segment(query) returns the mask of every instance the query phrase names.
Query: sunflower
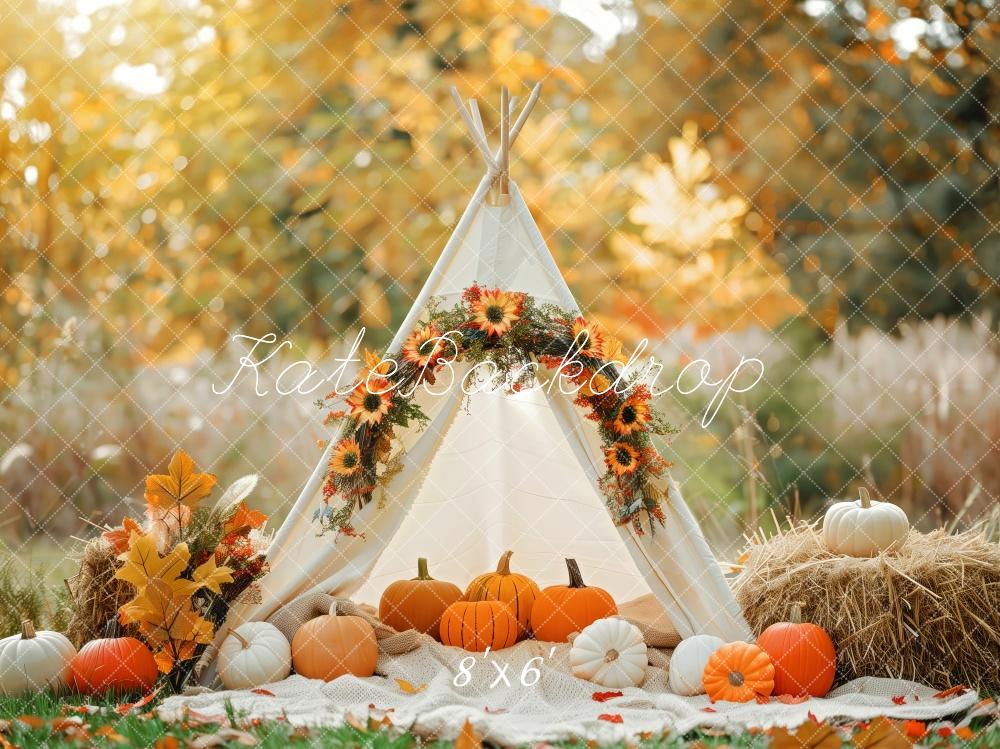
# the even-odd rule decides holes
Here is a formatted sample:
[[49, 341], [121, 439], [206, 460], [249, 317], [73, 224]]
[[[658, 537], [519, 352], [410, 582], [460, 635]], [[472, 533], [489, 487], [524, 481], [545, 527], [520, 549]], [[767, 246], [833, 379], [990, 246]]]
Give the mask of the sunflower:
[[356, 440], [352, 438], [348, 438], [339, 442], [335, 447], [330, 458], [329, 467], [334, 473], [344, 476], [351, 476], [361, 469], [361, 457], [360, 448]]
[[623, 402], [612, 424], [612, 428], [619, 435], [626, 436], [640, 430], [644, 429], [646, 424], [652, 419], [652, 413], [648, 402], [640, 396], [632, 395]]
[[499, 337], [510, 330], [514, 323], [520, 318], [524, 304], [524, 295], [516, 292], [507, 292], [496, 289], [491, 290], [481, 290], [479, 298], [471, 303], [472, 318], [471, 322], [474, 326], [490, 335]]
[[367, 378], [364, 382], [359, 383], [354, 389], [346, 402], [350, 409], [350, 415], [359, 419], [362, 424], [378, 424], [390, 409], [392, 402], [392, 394], [389, 390], [390, 386], [389, 382], [382, 378]]
[[631, 445], [625, 442], [616, 442], [609, 448], [605, 450], [605, 458], [608, 468], [614, 473], [619, 476], [634, 473], [639, 465], [639, 451]]
[[573, 322], [571, 333], [580, 354], [597, 359], [602, 359], [603, 355], [605, 335], [596, 323], [589, 323], [582, 317], [578, 316]]
[[413, 363], [422, 368], [436, 364], [444, 355], [444, 342], [440, 339], [442, 335], [437, 326], [432, 323], [422, 327], [414, 329], [404, 342], [402, 349], [403, 359]]

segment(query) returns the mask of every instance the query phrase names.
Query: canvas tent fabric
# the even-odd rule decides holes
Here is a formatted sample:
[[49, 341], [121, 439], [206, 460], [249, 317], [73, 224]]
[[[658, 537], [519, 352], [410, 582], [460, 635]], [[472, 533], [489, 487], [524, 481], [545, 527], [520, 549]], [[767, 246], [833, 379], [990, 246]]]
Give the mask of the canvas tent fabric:
[[[321, 489], [334, 440], [330, 441], [269, 548], [270, 571], [260, 582], [260, 600], [233, 608], [227, 626], [266, 618], [297, 596], [319, 592], [374, 605], [388, 582], [414, 576], [417, 557], [428, 557], [432, 576], [462, 585], [475, 575], [493, 569], [503, 550], [514, 549], [512, 569], [529, 575], [541, 585], [566, 583], [564, 557], [576, 558], [588, 583], [608, 589], [619, 602], [653, 592], [681, 635], [713, 634], [728, 640], [749, 639], [750, 631], [714, 556], [673, 479], [663, 481], [665, 523], [640, 536], [632, 526], [615, 526], [596, 482], [605, 470], [598, 430], [541, 367], [538, 387], [513, 394], [483, 391], [467, 396], [458, 385], [419, 390], [415, 400], [430, 420], [424, 428], [397, 431], [404, 450], [401, 468], [351, 520], [357, 536], [319, 535], [314, 513], [323, 505]], [[574, 313], [580, 311], [516, 185], [511, 181], [508, 205], [491, 205], [486, 199], [496, 173], [492, 168], [483, 179], [388, 350], [396, 353], [433, 298], [450, 307], [472, 283], [521, 292]], [[465, 372], [457, 362], [453, 370], [459, 379]]]

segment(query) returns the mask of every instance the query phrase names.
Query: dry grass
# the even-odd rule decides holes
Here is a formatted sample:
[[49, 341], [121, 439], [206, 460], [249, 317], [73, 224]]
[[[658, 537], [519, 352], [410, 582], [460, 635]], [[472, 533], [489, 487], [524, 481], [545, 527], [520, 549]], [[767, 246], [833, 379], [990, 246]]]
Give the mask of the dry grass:
[[126, 582], [113, 578], [119, 564], [108, 542], [98, 538], [85, 545], [78, 574], [66, 581], [72, 600], [72, 617], [67, 628], [67, 636], [78, 648], [90, 640], [108, 636], [108, 629], [116, 622], [118, 609], [133, 596], [132, 587]]
[[804, 618], [825, 628], [837, 645], [838, 678], [845, 680], [861, 676], [884, 676], [910, 679], [943, 689], [958, 684], [970, 685], [990, 694], [1000, 692], [1000, 548], [987, 524], [957, 535], [938, 530], [925, 534], [913, 530], [901, 551], [872, 558], [856, 558], [834, 555], [823, 546], [817, 525], [801, 525], [752, 544], [745, 566], [734, 586], [752, 629], [757, 634], [774, 622], [786, 620], [790, 602], [803, 601]]

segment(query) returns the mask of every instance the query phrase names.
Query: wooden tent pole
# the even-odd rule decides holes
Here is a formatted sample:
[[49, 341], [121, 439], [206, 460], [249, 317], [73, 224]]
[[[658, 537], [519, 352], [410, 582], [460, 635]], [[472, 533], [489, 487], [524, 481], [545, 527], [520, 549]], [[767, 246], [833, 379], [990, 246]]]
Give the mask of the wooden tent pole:
[[498, 174], [495, 194], [492, 201], [494, 205], [506, 205], [510, 204], [509, 179], [509, 157], [511, 128], [510, 119], [510, 97], [508, 88], [504, 85], [501, 89], [500, 124], [500, 154], [497, 160]]

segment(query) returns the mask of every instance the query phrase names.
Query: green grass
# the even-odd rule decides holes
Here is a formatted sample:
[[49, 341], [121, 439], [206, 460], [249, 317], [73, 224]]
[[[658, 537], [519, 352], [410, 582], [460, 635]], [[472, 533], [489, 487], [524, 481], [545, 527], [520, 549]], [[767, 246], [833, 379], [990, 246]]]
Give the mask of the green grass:
[[[232, 737], [216, 746], [234, 747], [247, 745], [239, 743], [237, 731], [244, 731], [252, 736], [258, 746], [266, 749], [295, 746], [317, 749], [450, 749], [452, 741], [424, 741], [409, 733], [383, 728], [364, 730], [350, 726], [306, 729], [296, 729], [281, 721], [252, 722], [230, 712], [228, 726], [212, 723], [197, 725], [164, 722], [148, 712], [149, 706], [122, 718], [114, 710], [116, 701], [87, 699], [76, 696], [54, 697], [48, 694], [36, 694], [20, 698], [0, 698], [0, 735], [18, 749], [56, 749], [60, 747], [121, 746], [155, 749], [181, 749], [198, 736], [228, 732]], [[697, 746], [701, 749], [730, 747], [734, 749], [766, 749], [771, 739], [763, 733], [718, 734], [696, 731], [684, 736], [672, 735], [650, 738], [633, 745], [609, 745], [609, 749], [677, 749], [688, 746]], [[980, 729], [970, 741], [963, 741], [956, 737], [945, 739], [935, 736], [926, 738], [923, 745], [943, 748], [984, 749], [1000, 746], [1000, 724]], [[73, 729], [66, 730], [59, 725], [58, 720], [79, 715], [87, 732], [73, 736]], [[87, 715], [77, 713], [73, 708], [84, 703], [96, 705], [101, 708], [99, 712]], [[559, 743], [561, 749], [594, 749], [587, 741]], [[44, 725], [33, 727], [18, 720], [22, 715], [43, 720]], [[115, 733], [111, 736], [102, 736], [98, 733], [106, 725]]]

